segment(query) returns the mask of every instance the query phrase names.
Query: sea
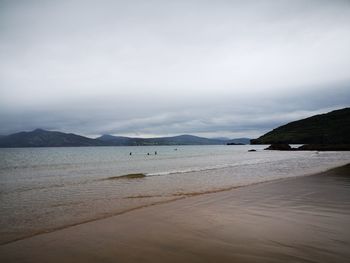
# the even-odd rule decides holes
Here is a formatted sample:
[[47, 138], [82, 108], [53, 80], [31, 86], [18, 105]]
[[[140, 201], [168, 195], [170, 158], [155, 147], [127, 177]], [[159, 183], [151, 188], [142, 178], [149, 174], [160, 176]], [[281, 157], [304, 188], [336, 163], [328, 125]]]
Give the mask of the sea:
[[[69, 147], [47, 148], [0, 148], [0, 244], [5, 244], [40, 234], [124, 213], [133, 210], [185, 198], [222, 191], [232, 190], [236, 188], [291, 177], [310, 175], [335, 167], [350, 163], [350, 152], [284, 151], [266, 151], [266, 145], [213, 145], [211, 146], [141, 146], [119, 147]], [[256, 152], [248, 152], [253, 148]]]

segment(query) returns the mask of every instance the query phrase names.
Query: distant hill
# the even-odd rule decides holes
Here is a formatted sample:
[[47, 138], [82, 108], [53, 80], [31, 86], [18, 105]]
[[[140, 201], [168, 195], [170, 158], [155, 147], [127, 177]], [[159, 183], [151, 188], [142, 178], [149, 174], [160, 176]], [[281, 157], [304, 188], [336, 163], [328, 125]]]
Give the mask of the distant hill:
[[48, 131], [41, 129], [37, 129], [30, 132], [21, 132], [13, 134], [6, 136], [0, 137], [0, 147], [48, 147], [58, 147], [81, 146], [103, 146], [107, 144], [102, 141], [77, 135], [70, 133], [69, 134], [55, 131]]
[[234, 139], [230, 139], [226, 142], [228, 143], [243, 144], [250, 144], [251, 139], [249, 138], [238, 138]]
[[146, 139], [148, 143], [149, 142], [153, 144], [174, 145], [210, 145], [225, 144], [225, 142], [221, 140], [210, 139], [191, 135], [178, 135], [180, 136], [167, 137]]
[[0, 136], [0, 147], [4, 148], [6, 147], [10, 148], [17, 147], [67, 147], [90, 146], [115, 146], [160, 145], [224, 145], [230, 142], [237, 143], [241, 143], [241, 139], [226, 140], [216, 139], [211, 139], [190, 135], [182, 135], [170, 137], [148, 138], [135, 138], [119, 136], [103, 135], [95, 139], [93, 139], [70, 133], [66, 133], [54, 131], [49, 131], [41, 129], [37, 129], [29, 132], [20, 132], [5, 136]]
[[278, 143], [297, 144], [350, 144], [350, 108], [346, 108], [337, 110], [324, 114], [317, 115], [304, 119], [288, 123], [273, 130], [260, 137], [257, 139], [251, 140], [251, 144], [274, 144]]
[[227, 141], [223, 140], [215, 139], [211, 139], [190, 135], [182, 135], [170, 137], [148, 138], [134, 138], [118, 136], [106, 135], [96, 138], [97, 139], [102, 141], [107, 142], [112, 145], [118, 146], [135, 145], [215, 145], [226, 144]]
[[103, 135], [97, 138], [96, 139], [104, 142], [114, 146], [125, 146], [136, 145], [134, 142], [133, 138], [125, 137], [121, 136]]

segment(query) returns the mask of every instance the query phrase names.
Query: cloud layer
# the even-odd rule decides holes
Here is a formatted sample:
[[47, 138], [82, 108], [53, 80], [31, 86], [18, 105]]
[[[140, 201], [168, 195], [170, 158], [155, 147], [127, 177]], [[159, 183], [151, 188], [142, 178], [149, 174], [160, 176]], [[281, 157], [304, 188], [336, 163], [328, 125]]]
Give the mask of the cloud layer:
[[280, 124], [317, 113], [350, 105], [350, 1], [225, 1], [97, 1], [0, 1], [0, 134], [23, 130], [29, 130], [37, 127], [95, 135], [106, 133], [143, 136], [164, 135], [187, 133], [210, 136], [257, 136]]

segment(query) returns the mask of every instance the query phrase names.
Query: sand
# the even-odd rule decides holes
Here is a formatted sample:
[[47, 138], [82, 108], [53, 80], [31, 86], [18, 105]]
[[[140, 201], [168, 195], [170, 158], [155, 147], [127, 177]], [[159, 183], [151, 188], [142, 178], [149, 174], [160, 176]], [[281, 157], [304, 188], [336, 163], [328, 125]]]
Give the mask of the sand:
[[285, 179], [244, 187], [227, 191], [189, 197], [169, 203], [157, 205], [136, 210], [120, 215], [36, 236], [0, 246], [0, 262], [350, 262], [350, 165], [316, 175]]

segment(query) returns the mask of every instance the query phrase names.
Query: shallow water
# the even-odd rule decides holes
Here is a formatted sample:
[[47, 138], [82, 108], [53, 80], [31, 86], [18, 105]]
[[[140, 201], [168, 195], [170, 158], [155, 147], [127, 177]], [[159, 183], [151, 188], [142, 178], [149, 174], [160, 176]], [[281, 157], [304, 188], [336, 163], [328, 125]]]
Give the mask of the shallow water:
[[116, 262], [191, 262], [255, 262], [321, 262], [326, 263], [341, 262], [348, 263], [350, 256], [350, 230], [348, 226], [350, 222], [350, 165], [311, 176], [302, 176], [252, 185], [248, 187], [240, 187], [234, 190], [182, 199], [178, 201], [137, 210], [120, 215], [37, 236], [0, 246], [0, 262]]
[[[348, 163], [350, 159], [350, 152], [294, 152], [262, 151], [267, 146], [226, 146], [178, 146], [120, 147], [46, 148], [0, 149], [0, 242], [4, 243], [36, 234], [108, 216], [139, 207], [186, 196], [222, 190], [277, 179], [314, 173]], [[117, 179], [119, 175], [144, 173], [146, 177]], [[258, 152], [246, 152], [253, 147]]]

